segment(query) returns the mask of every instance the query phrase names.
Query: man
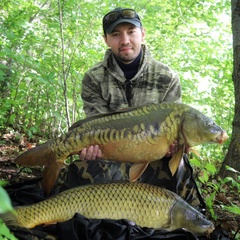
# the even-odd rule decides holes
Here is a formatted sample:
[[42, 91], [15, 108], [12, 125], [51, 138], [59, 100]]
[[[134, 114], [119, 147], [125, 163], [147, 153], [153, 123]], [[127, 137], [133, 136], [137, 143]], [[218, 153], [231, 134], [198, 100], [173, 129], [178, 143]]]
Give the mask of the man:
[[[148, 49], [143, 43], [146, 32], [137, 13], [133, 9], [117, 8], [104, 15], [103, 22], [104, 40], [108, 47], [103, 60], [88, 71], [85, 75], [82, 82], [82, 98], [84, 105], [84, 111], [88, 117], [97, 114], [112, 112], [122, 108], [133, 106], [138, 106], [151, 103], [174, 102], [181, 102], [181, 90], [180, 81], [178, 75], [167, 66], [159, 61], [154, 59]], [[143, 174], [140, 181], [150, 183], [156, 185], [165, 187], [177, 193], [191, 204], [204, 209], [204, 203], [197, 189], [195, 182], [192, 177], [192, 169], [189, 164], [186, 155], [182, 160], [177, 173], [172, 177], [168, 167], [169, 158], [176, 150], [176, 145], [174, 142], [163, 160], [152, 162]], [[91, 182], [99, 182], [115, 180], [128, 180], [128, 172], [130, 164], [109, 163], [103, 163], [99, 161], [81, 161], [72, 165], [78, 168], [74, 170], [75, 174], [67, 174], [72, 177], [78, 174], [80, 176], [79, 185], [87, 179]], [[84, 160], [94, 160], [101, 157], [101, 149], [96, 145], [82, 150], [80, 154], [80, 159]]]
[[[139, 17], [135, 11], [131, 9], [127, 9], [117, 8], [105, 15], [103, 19], [103, 23], [104, 39], [106, 44], [110, 49], [107, 50], [103, 61], [95, 66], [87, 72], [82, 82], [82, 97], [84, 105], [84, 111], [88, 117], [96, 114], [116, 111], [118, 109], [152, 103], [171, 102], [181, 102], [181, 89], [178, 75], [172, 71], [169, 67], [160, 62], [153, 59], [146, 46], [142, 44], [145, 37], [145, 31]], [[86, 153], [86, 148], [81, 152], [80, 159], [93, 159], [102, 155], [97, 145], [90, 148]]]

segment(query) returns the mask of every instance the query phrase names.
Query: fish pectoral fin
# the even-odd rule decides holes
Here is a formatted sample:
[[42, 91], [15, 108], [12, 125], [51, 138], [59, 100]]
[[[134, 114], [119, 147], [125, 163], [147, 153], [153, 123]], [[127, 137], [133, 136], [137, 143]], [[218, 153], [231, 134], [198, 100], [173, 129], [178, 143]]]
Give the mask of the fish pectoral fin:
[[56, 221], [55, 222], [51, 222], [45, 223], [44, 222], [43, 227], [45, 227], [59, 223]]
[[61, 162], [52, 161], [52, 162], [48, 164], [44, 167], [43, 174], [43, 178], [42, 185], [44, 192], [44, 193], [46, 196], [49, 195], [49, 194], [53, 188], [58, 177], [59, 173], [61, 169], [62, 167], [63, 169], [64, 164], [65, 163]]
[[138, 180], [141, 176], [147, 167], [149, 163], [150, 162], [145, 162], [141, 163], [136, 163], [131, 166], [129, 172], [129, 180], [130, 182], [134, 182]]
[[200, 158], [200, 152], [192, 147], [190, 149], [189, 147], [189, 152], [190, 152], [194, 154], [198, 157]]
[[185, 147], [184, 145], [177, 151], [176, 155], [175, 153], [174, 155], [169, 162], [169, 168], [171, 172], [171, 173], [173, 177], [176, 172], [179, 166], [181, 159], [182, 159]]

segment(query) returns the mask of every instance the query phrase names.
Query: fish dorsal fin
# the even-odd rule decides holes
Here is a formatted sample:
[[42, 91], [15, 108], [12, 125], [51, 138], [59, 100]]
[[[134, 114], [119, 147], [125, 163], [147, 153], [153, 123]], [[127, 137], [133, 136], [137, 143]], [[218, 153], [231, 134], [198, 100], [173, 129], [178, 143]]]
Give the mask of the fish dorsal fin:
[[182, 145], [179, 149], [175, 155], [174, 153], [174, 155], [169, 162], [169, 168], [171, 172], [171, 173], [173, 177], [176, 172], [179, 166], [181, 159], [182, 159], [185, 148], [185, 145]]
[[136, 163], [131, 166], [129, 172], [129, 180], [130, 182], [134, 182], [138, 180], [141, 176], [147, 167], [149, 163], [150, 162], [145, 162], [141, 163]]

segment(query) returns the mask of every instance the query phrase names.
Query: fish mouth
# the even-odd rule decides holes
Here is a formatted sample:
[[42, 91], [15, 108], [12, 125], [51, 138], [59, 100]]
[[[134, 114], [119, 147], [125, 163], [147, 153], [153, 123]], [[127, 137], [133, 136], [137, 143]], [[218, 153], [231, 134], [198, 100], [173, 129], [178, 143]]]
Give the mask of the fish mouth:
[[229, 137], [227, 133], [225, 132], [227, 131], [223, 131], [221, 134], [216, 137], [216, 141], [220, 144], [223, 144]]
[[204, 233], [205, 235], [206, 233], [206, 236], [210, 237], [211, 233], [215, 230], [215, 228], [213, 224], [209, 226]]

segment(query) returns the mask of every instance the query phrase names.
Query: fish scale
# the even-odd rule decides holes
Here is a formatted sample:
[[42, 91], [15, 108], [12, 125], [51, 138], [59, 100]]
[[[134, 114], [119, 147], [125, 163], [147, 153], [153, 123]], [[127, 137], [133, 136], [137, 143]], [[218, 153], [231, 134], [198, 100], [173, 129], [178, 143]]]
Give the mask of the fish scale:
[[126, 219], [134, 222], [141, 227], [146, 227], [158, 229], [161, 228], [172, 230], [179, 228], [184, 228], [196, 234], [204, 234], [213, 230], [213, 224], [209, 221], [199, 212], [187, 203], [175, 193], [160, 187], [138, 182], [139, 183], [112, 183], [88, 185], [78, 187], [67, 190], [55, 196], [41, 202], [28, 206], [15, 207], [15, 214], [10, 212], [1, 217], [7, 225], [18, 225], [23, 227], [32, 228], [38, 225], [66, 221], [71, 219], [77, 212], [88, 218], [93, 219], [111, 219], [115, 220], [122, 219]]

